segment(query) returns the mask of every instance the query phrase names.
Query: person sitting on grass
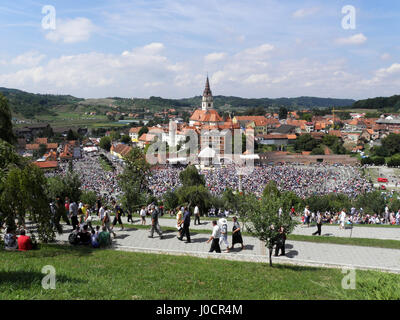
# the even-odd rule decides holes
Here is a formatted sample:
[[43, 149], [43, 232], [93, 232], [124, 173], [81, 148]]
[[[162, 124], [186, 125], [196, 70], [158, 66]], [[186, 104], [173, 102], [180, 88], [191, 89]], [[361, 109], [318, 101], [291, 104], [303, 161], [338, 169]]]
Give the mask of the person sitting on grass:
[[101, 247], [106, 247], [111, 245], [111, 238], [110, 234], [105, 226], [102, 227], [102, 232], [100, 232], [98, 238], [100, 248]]
[[18, 238], [18, 249], [19, 251], [23, 251], [32, 250], [32, 241], [30, 237], [28, 235], [27, 237], [25, 231], [23, 228], [20, 232], [20, 236]]
[[18, 247], [17, 238], [14, 232], [11, 228], [7, 228], [6, 233], [5, 237], [4, 235], [4, 240], [5, 250], [11, 251], [16, 250], [17, 250]]
[[80, 243], [84, 245], [87, 245], [91, 243], [91, 236], [89, 232], [88, 231], [88, 225], [83, 225], [83, 227], [82, 231], [79, 232], [79, 235]]
[[92, 230], [91, 233], [92, 233], [91, 236], [91, 244], [93, 248], [99, 248], [99, 243], [98, 238], [99, 234], [94, 231], [96, 230]]

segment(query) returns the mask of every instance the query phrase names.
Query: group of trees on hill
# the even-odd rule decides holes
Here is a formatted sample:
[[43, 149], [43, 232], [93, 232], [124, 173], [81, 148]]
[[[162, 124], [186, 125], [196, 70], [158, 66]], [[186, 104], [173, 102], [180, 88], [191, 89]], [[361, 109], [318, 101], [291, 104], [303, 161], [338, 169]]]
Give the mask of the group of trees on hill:
[[51, 111], [51, 108], [62, 105], [71, 105], [83, 100], [69, 95], [58, 95], [38, 94], [34, 94], [26, 92], [20, 90], [12, 89], [0, 88], [0, 93], [4, 95], [9, 102], [9, 106], [14, 113], [18, 113], [22, 115], [27, 118], [31, 118], [37, 115], [44, 114], [53, 115], [57, 115]]
[[381, 140], [381, 146], [375, 146], [370, 149], [370, 157], [363, 158], [361, 161], [361, 164], [372, 165], [384, 165], [385, 163], [390, 167], [400, 167], [400, 134], [391, 133], [386, 137]]
[[393, 95], [395, 96], [387, 97], [379, 97], [362, 100], [356, 101], [352, 106], [353, 108], [364, 109], [376, 109], [380, 110], [385, 109], [389, 111], [387, 112], [399, 112], [400, 108], [400, 95]]
[[311, 151], [311, 154], [316, 155], [321, 155], [325, 154], [323, 146], [327, 146], [335, 154], [346, 154], [347, 152], [343, 145], [343, 143], [339, 137], [331, 135], [325, 135], [322, 140], [318, 140], [312, 137], [311, 134], [301, 134], [296, 140], [294, 145], [295, 151], [299, 152], [306, 151]]

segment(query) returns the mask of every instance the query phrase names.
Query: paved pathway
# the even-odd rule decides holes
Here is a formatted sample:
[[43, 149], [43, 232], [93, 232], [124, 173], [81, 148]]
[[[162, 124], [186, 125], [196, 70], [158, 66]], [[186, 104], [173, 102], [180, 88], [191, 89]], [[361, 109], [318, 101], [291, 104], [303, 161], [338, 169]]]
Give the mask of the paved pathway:
[[[177, 239], [175, 231], [164, 231], [164, 239], [160, 239], [155, 232], [154, 238], [148, 238], [149, 230], [131, 228], [121, 231], [117, 226], [115, 229], [117, 237], [114, 241], [114, 248], [118, 250], [167, 254], [182, 255], [188, 255], [207, 258], [214, 258], [268, 263], [268, 259], [265, 247], [262, 242], [255, 238], [251, 237], [244, 237], [245, 249], [240, 251], [239, 246], [230, 253], [213, 254], [207, 253], [211, 245], [206, 243], [211, 233], [211, 227], [209, 222], [200, 226], [203, 229], [210, 229], [210, 234], [197, 233], [194, 227], [191, 231], [192, 243], [186, 243]], [[335, 267], [353, 267], [359, 269], [372, 269], [400, 273], [400, 250], [392, 249], [376, 248], [342, 245], [328, 244], [294, 241], [287, 241], [286, 246], [286, 257], [273, 257], [273, 261], [286, 264], [292, 264], [312, 266]], [[66, 241], [71, 227], [66, 227], [66, 232], [57, 239]], [[173, 224], [174, 220], [167, 223], [166, 219], [162, 219], [162, 225]]]
[[[359, 238], [381, 239], [392, 240], [400, 240], [400, 228], [392, 227], [366, 227], [354, 226], [352, 230], [350, 228], [343, 230], [339, 229], [339, 225], [322, 225], [322, 236], [346, 237]], [[299, 224], [292, 233], [298, 235], [310, 235], [317, 230], [316, 226], [307, 227]], [[212, 230], [211, 221], [201, 219], [201, 225], [194, 225], [194, 219], [192, 218], [190, 227], [192, 230], [201, 229]], [[160, 221], [160, 226], [176, 227], [176, 219], [161, 218]], [[228, 230], [231, 231], [233, 223], [228, 220]], [[140, 224], [139, 218], [134, 218], [135, 224]], [[151, 219], [147, 216], [147, 224], [151, 224]], [[123, 222], [125, 223], [127, 219], [123, 216]], [[240, 223], [241, 227], [242, 223]]]

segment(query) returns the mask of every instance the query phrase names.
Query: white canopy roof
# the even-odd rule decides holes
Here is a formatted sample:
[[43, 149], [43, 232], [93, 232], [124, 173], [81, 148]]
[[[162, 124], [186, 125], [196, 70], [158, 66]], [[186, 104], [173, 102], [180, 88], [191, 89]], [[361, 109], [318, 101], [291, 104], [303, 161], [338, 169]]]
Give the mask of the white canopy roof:
[[213, 149], [209, 147], [207, 147], [203, 149], [198, 155], [199, 158], [214, 158], [216, 155], [216, 151]]
[[251, 159], [249, 160], [253, 159], [256, 160], [260, 159], [260, 158], [258, 154], [244, 154], [239, 156], [241, 157], [239, 158], [244, 159]]
[[85, 152], [97, 152], [98, 150], [98, 148], [96, 147], [84, 147], [83, 150]]
[[183, 157], [179, 157], [177, 158], [173, 158], [167, 159], [168, 162], [173, 163], [183, 162], [187, 161], [187, 158]]

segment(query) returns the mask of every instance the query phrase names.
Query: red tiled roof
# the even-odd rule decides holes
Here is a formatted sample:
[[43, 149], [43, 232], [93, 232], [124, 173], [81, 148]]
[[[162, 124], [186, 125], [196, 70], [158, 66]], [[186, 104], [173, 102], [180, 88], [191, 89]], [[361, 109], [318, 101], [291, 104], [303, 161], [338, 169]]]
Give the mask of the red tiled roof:
[[119, 144], [115, 146], [113, 145], [110, 150], [116, 153], [121, 155], [122, 156], [126, 156], [132, 149], [133, 148], [129, 146], [124, 144]]
[[27, 149], [25, 150], [38, 150], [39, 148], [39, 144], [26, 144], [25, 148]]
[[145, 133], [140, 136], [139, 141], [146, 142], [150, 142], [154, 140], [156, 136], [156, 135], [148, 133]]
[[48, 143], [47, 145], [47, 149], [57, 149], [58, 148], [58, 144], [56, 143]]
[[191, 121], [208, 122], [222, 122], [223, 120], [220, 116], [216, 110], [212, 109], [208, 110], [196, 109], [190, 118]]
[[48, 139], [46, 138], [36, 138], [35, 141], [35, 143], [40, 145], [41, 144], [46, 144], [48, 143]]
[[32, 163], [40, 168], [44, 169], [53, 168], [57, 168], [58, 166], [58, 162], [56, 161], [37, 161]]

